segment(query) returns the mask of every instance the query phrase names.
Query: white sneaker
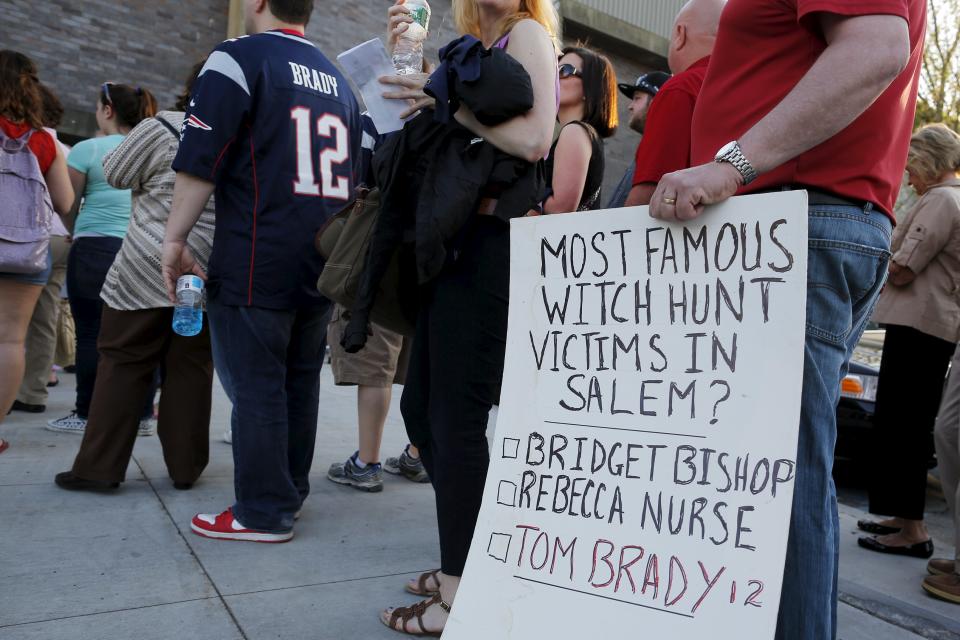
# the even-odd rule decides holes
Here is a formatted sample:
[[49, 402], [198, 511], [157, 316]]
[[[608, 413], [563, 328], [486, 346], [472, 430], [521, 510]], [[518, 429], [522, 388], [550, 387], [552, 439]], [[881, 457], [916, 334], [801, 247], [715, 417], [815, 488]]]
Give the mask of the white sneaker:
[[87, 420], [78, 416], [75, 411], [67, 416], [57, 419], [48, 421], [46, 425], [47, 430], [66, 433], [71, 433], [79, 435], [83, 435], [86, 426]]
[[146, 418], [139, 421], [138, 436], [142, 437], [155, 435], [156, 430], [156, 421], [151, 418]]
[[221, 438], [223, 442], [227, 443], [232, 445], [232, 430], [228, 427], [222, 434]]

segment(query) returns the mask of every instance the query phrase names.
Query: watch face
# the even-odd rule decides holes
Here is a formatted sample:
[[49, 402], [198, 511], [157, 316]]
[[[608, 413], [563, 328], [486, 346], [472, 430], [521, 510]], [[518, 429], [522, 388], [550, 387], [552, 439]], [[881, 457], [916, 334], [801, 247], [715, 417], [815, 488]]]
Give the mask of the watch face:
[[717, 152], [716, 156], [716, 160], [720, 160], [724, 158], [728, 154], [733, 151], [736, 146], [736, 141], [731, 141], [725, 145]]

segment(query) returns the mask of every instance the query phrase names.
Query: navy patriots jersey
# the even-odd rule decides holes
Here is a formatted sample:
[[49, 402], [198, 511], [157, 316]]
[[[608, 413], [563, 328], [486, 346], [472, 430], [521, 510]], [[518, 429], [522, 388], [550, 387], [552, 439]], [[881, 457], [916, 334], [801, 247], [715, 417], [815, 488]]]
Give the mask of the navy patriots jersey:
[[346, 80], [316, 46], [295, 32], [283, 30], [237, 38], [222, 43], [210, 55], [194, 87], [183, 127], [180, 147], [172, 168], [215, 183], [216, 229], [208, 283], [209, 296], [224, 304], [282, 309], [328, 304], [315, 289], [322, 263], [314, 248], [314, 234], [329, 218], [352, 200], [355, 183], [361, 178], [363, 132], [358, 104]]

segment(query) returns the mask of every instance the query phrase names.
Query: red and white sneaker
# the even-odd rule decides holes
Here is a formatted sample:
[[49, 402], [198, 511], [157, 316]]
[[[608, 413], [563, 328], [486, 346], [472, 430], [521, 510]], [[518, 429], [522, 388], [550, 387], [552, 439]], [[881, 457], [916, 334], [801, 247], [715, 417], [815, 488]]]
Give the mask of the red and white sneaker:
[[227, 510], [218, 515], [210, 514], [198, 514], [191, 520], [191, 528], [193, 532], [200, 536], [217, 539], [260, 542], [265, 543], [282, 543], [293, 539], [293, 531], [281, 532], [276, 532], [248, 529], [233, 517], [232, 509], [228, 508]]

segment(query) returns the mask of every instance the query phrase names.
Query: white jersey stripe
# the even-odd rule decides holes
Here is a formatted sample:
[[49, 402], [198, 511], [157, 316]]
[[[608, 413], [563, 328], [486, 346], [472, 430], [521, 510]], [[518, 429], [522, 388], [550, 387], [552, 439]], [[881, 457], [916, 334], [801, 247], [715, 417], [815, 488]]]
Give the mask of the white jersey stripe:
[[249, 88], [243, 70], [234, 58], [227, 53], [222, 51], [214, 51], [209, 57], [201, 71], [199, 76], [203, 76], [207, 71], [214, 71], [219, 73], [230, 79], [235, 83], [248, 95], [250, 95]]

